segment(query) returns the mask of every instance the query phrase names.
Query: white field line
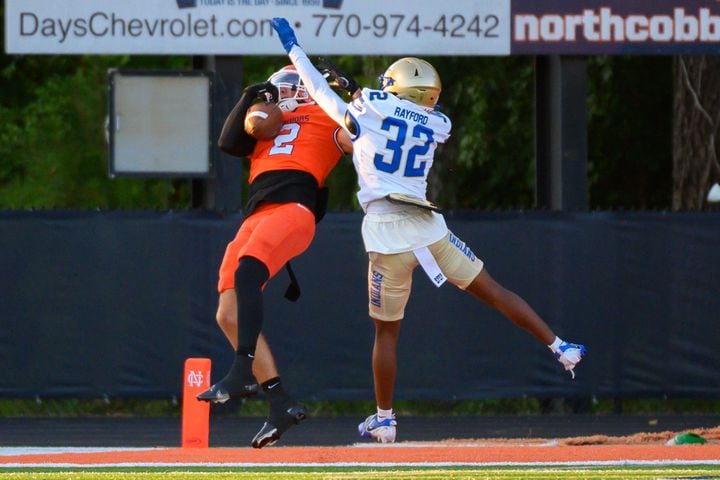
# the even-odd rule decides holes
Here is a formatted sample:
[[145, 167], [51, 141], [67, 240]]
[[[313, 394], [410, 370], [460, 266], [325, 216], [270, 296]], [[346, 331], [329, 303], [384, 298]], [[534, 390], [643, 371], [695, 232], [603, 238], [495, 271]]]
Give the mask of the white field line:
[[121, 447], [0, 447], [0, 457], [5, 456], [46, 454], [46, 455], [72, 453], [99, 453], [123, 451], [139, 451], [160, 450], [160, 449], [151, 447], [145, 448]]
[[463, 462], [389, 462], [385, 463], [367, 462], [280, 463], [245, 463], [179, 462], [136, 462], [100, 463], [93, 464], [81, 463], [16, 463], [0, 464], [0, 470], [15, 468], [81, 468], [86, 469], [123, 467], [137, 467], [160, 468], [175, 467], [179, 468], [190, 467], [209, 467], [259, 468], [332, 467], [392, 468], [399, 467], [434, 468], [447, 467], [526, 467], [549, 468], [566, 467], [595, 467], [599, 466], [612, 467], [640, 466], [653, 467], [710, 465], [720, 465], [720, 460], [690, 460], [634, 461], [579, 461], [557, 462], [479, 462], [475, 463]]

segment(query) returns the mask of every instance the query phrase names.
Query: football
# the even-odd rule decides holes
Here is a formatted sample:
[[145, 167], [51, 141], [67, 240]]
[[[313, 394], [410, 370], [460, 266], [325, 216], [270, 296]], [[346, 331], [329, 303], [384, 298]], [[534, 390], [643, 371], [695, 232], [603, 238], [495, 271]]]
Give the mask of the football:
[[281, 128], [283, 121], [282, 111], [277, 104], [270, 102], [262, 102], [251, 105], [245, 116], [244, 127], [248, 134], [257, 139], [267, 139], [275, 137]]

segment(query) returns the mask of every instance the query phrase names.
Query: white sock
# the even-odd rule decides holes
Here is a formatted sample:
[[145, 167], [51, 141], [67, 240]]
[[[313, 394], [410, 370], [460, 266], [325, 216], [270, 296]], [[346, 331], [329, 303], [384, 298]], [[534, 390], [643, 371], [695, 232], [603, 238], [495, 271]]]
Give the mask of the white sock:
[[393, 409], [391, 408], [387, 410], [382, 409], [379, 407], [377, 407], [377, 415], [379, 420], [390, 419], [393, 417]]
[[559, 347], [563, 342], [560, 338], [556, 336], [556, 337], [552, 344], [548, 345], [548, 347], [553, 353], [557, 352]]

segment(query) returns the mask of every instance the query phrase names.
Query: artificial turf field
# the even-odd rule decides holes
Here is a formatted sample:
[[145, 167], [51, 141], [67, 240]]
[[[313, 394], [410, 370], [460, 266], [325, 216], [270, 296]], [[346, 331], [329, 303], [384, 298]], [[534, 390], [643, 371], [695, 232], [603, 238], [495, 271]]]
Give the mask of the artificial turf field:
[[0, 479], [37, 479], [88, 480], [95, 479], [108, 480], [153, 479], [161, 480], [222, 479], [274, 480], [283, 479], [309, 480], [322, 479], [411, 479], [415, 480], [466, 479], [487, 479], [508, 480], [533, 479], [720, 479], [720, 465], [653, 465], [574, 465], [570, 466], [554, 465], [511, 466], [502, 468], [494, 467], [409, 467], [405, 468], [343, 467], [247, 467], [228, 468], [220, 467], [156, 468], [139, 467], [133, 468], [38, 468], [0, 469]]
[[520, 443], [495, 443], [445, 440], [438, 442], [401, 442], [390, 445], [369, 444], [365, 443], [342, 446], [276, 446], [258, 449], [246, 447], [180, 448], [85, 448], [32, 447], [0, 448], [0, 479], [106, 479], [110, 480], [141, 479], [221, 479], [230, 478], [259, 480], [296, 479], [482, 479], [697, 479], [720, 478], [720, 444], [713, 440], [704, 445], [625, 444], [617, 445], [564, 445], [553, 441], [540, 444]]
[[151, 448], [117, 449], [112, 448], [24, 449], [0, 448], [0, 479], [105, 479], [109, 480], [146, 479], [178, 480], [183, 479], [242, 479], [265, 480], [290, 479], [506, 479], [720, 479], [720, 444], [666, 446], [661, 444], [647, 445], [512, 445], [454, 444], [446, 442], [416, 443], [408, 442], [390, 446], [370, 445], [353, 445], [342, 447], [274, 447], [258, 450], [250, 448]]

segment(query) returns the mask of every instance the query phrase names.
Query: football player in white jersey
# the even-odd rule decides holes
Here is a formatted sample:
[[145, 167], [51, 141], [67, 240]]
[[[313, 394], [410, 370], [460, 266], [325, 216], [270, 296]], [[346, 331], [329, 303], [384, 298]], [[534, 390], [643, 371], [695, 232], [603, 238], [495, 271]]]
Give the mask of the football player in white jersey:
[[[427, 179], [438, 144], [446, 141], [450, 135], [451, 121], [435, 108], [441, 91], [440, 77], [430, 63], [417, 58], [403, 58], [390, 65], [381, 78], [380, 90], [362, 88], [337, 69], [327, 69], [325, 76], [315, 68], [299, 45], [293, 30], [284, 18], [274, 18], [272, 23], [310, 95], [329, 116], [347, 130], [353, 140], [353, 160], [359, 183], [358, 199], [365, 213], [362, 226], [363, 241], [369, 256], [368, 284], [370, 316], [374, 322], [376, 331], [372, 359], [377, 412], [358, 425], [360, 435], [384, 443], [395, 441], [397, 424], [392, 408], [396, 369], [396, 348], [405, 307], [410, 294], [413, 270], [420, 264], [433, 283], [439, 286], [447, 280], [498, 310], [514, 323], [525, 329], [548, 346], [560, 363], [574, 376], [574, 368], [586, 354], [585, 346], [562, 341], [523, 299], [494, 280], [468, 246], [450, 231], [436, 206], [426, 199]], [[332, 90], [326, 78], [352, 95], [353, 100], [348, 104]]]

